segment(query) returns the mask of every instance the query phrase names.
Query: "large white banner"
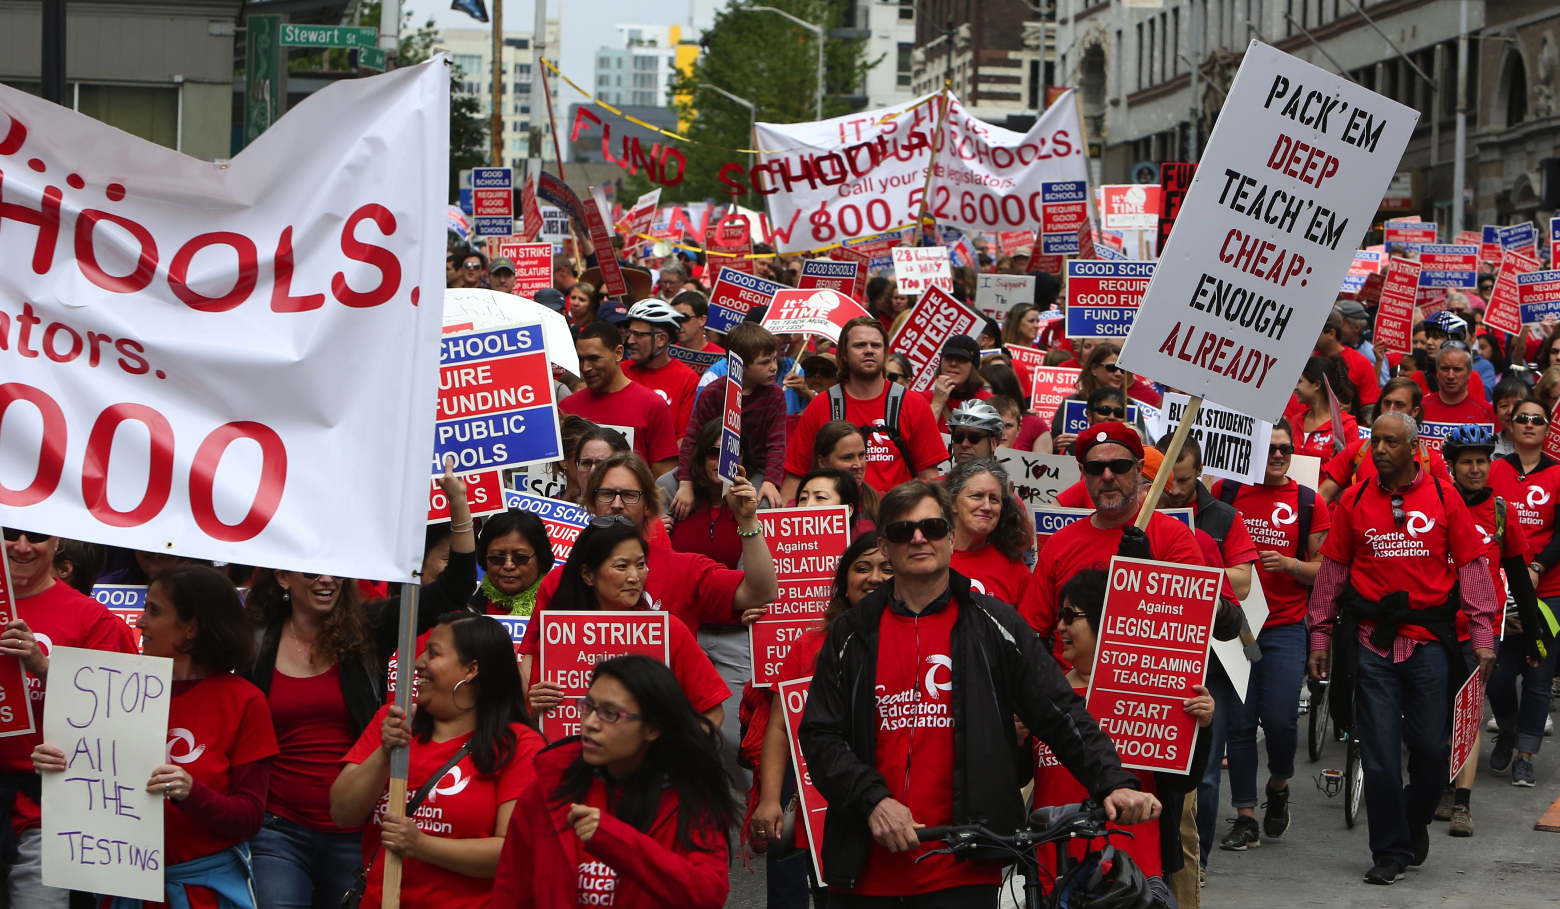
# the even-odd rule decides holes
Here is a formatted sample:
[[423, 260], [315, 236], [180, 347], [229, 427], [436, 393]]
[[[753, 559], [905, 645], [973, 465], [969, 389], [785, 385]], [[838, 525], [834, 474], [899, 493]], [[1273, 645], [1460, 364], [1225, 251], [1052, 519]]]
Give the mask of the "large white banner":
[[757, 123], [758, 148], [772, 151], [761, 156], [768, 211], [780, 253], [811, 249], [913, 223], [919, 213], [934, 142], [938, 150], [928, 212], [942, 225], [982, 232], [1037, 230], [1041, 221], [1041, 182], [1088, 179], [1087, 157], [1076, 103], [1070, 92], [1054, 103], [1026, 134], [980, 122], [954, 98], [939, 136], [940, 95], [928, 95], [904, 104], [817, 122], [790, 124]]
[[1260, 419], [1276, 420], [1282, 413], [1357, 249], [1395, 172], [1418, 117], [1413, 110], [1269, 46], [1252, 41], [1176, 220], [1195, 229], [1172, 232], [1121, 353], [1121, 368]]
[[198, 161], [16, 90], [0, 86], [0, 435], [0, 524], [96, 542], [196, 557], [392, 581], [410, 580], [421, 562], [439, 358], [448, 155], [448, 71], [441, 59], [380, 76], [340, 82], [310, 97], [226, 165]]

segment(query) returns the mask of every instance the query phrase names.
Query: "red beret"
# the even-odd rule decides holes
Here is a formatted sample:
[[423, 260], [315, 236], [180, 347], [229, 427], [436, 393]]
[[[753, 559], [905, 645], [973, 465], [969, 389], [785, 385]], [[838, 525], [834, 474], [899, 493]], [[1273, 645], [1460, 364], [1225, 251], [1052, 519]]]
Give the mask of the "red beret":
[[1078, 462], [1083, 463], [1088, 452], [1093, 446], [1103, 443], [1115, 443], [1128, 448], [1136, 459], [1142, 460], [1145, 451], [1137, 431], [1122, 422], [1110, 421], [1096, 424], [1087, 428], [1079, 433], [1075, 442], [1075, 451]]

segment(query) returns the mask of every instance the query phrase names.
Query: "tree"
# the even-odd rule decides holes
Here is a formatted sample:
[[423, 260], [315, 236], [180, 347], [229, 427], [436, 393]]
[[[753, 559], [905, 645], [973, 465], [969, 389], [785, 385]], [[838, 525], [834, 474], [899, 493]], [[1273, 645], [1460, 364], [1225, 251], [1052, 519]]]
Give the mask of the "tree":
[[[756, 193], [733, 197], [717, 177], [721, 165], [732, 160], [746, 167], [747, 156], [727, 149], [752, 148], [748, 109], [697, 85], [710, 83], [755, 103], [757, 121], [785, 123], [815, 120], [817, 35], [772, 12], [745, 9], [737, 0], [731, 0], [701, 41], [706, 50], [687, 75], [671, 88], [682, 121], [691, 124], [684, 135], [718, 149], [691, 143], [676, 143], [687, 160], [684, 180], [664, 192], [663, 201], [733, 200], [752, 207], [762, 205]], [[854, 95], [868, 71], [882, 60], [864, 60], [865, 46], [862, 40], [830, 38], [825, 42], [825, 119], [851, 113], [854, 105], [845, 96]], [[854, 0], [766, 0], [766, 4], [782, 9], [803, 20], [834, 28], [840, 26]]]

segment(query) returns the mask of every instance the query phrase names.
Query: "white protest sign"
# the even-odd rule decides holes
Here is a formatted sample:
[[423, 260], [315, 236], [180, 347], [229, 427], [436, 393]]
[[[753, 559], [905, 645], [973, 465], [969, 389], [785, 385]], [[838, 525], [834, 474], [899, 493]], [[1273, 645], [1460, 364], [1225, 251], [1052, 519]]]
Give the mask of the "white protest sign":
[[1321, 460], [1319, 457], [1295, 454], [1291, 457], [1291, 464], [1286, 477], [1296, 480], [1300, 484], [1314, 489], [1319, 489], [1320, 483]]
[[1120, 356], [1121, 368], [1257, 417], [1275, 419], [1281, 414], [1360, 243], [1393, 176], [1418, 117], [1413, 110], [1262, 43], [1252, 41], [1176, 220], [1198, 228], [1172, 232]]
[[[0, 338], [8, 350], [0, 401], [0, 502], [9, 525], [102, 544], [351, 577], [412, 581], [422, 561], [426, 469], [432, 448], [447, 192], [449, 79], [444, 57], [421, 65], [331, 85], [301, 103], [227, 164], [214, 165], [153, 144], [16, 89], [0, 86], [0, 169], [4, 174]], [[362, 532], [342, 534], [343, 521]]]
[[912, 296], [925, 293], [929, 288], [935, 287], [949, 293], [953, 291], [950, 260], [948, 249], [942, 246], [928, 247], [896, 247], [891, 251], [897, 293]]
[[993, 451], [993, 457], [1002, 462], [1013, 484], [1013, 494], [1027, 507], [1052, 505], [1060, 493], [1081, 480], [1081, 470], [1077, 459], [1068, 455], [1043, 454], [999, 447]]
[[[1247, 657], [1242, 639], [1238, 637], [1225, 641], [1213, 640], [1211, 647], [1230, 680], [1234, 689], [1244, 703], [1247, 699], [1251, 662]], [[1254, 635], [1259, 635], [1269, 613], [1269, 609], [1260, 580], [1260, 573], [1254, 567], [1251, 574], [1251, 586], [1247, 596], [1242, 602], [1242, 608], [1248, 625]]]
[[[1204, 402], [1188, 435], [1198, 442], [1203, 463], [1203, 473], [1208, 476], [1252, 484], [1261, 484], [1265, 474], [1272, 424], [1210, 402]], [[1145, 425], [1153, 438], [1162, 438], [1174, 432], [1189, 401], [1187, 395], [1167, 393], [1160, 408], [1144, 412]]]
[[1001, 326], [1014, 306], [1020, 303], [1033, 303], [1037, 277], [1031, 275], [979, 274], [975, 303], [979, 312]]
[[173, 661], [166, 658], [56, 646], [50, 653], [50, 698], [43, 725], [43, 740], [62, 749], [67, 757], [67, 771], [42, 774], [42, 874], [44, 885], [156, 902], [165, 901], [164, 798], [145, 790], [155, 769], [165, 763]]

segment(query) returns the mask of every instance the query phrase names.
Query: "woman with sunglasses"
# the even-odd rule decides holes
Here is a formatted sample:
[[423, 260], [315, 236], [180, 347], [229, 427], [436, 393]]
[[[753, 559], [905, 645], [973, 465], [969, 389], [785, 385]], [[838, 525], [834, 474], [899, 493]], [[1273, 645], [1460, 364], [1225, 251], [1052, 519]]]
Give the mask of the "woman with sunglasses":
[[946, 477], [945, 484], [953, 503], [954, 525], [954, 549], [950, 567], [970, 579], [973, 588], [1011, 605], [1019, 604], [1030, 576], [1029, 560], [1034, 543], [1033, 527], [1024, 509], [1013, 496], [1011, 480], [1000, 462], [993, 459], [974, 458], [957, 464]]
[[728, 832], [737, 815], [729, 778], [721, 766], [719, 732], [693, 708], [666, 667], [645, 656], [621, 656], [596, 665], [587, 696], [581, 700], [582, 736], [547, 749], [537, 760], [537, 778], [523, 793], [509, 826], [490, 900], [493, 909], [564, 909], [608, 905], [621, 909], [721, 909], [730, 893]]
[[[1121, 370], [1117, 364], [1119, 349], [1114, 343], [1101, 341], [1092, 345], [1084, 357], [1077, 392], [1068, 397], [1057, 409], [1051, 420], [1051, 431], [1053, 438], [1053, 451], [1065, 452], [1075, 439], [1076, 434], [1064, 432], [1063, 417], [1066, 409], [1066, 400], [1078, 400], [1089, 402], [1097, 390], [1104, 389], [1113, 389], [1121, 391], [1122, 416], [1104, 416], [1102, 419], [1123, 421], [1127, 402], [1126, 381], [1129, 375]], [[1131, 424], [1145, 437], [1146, 432], [1139, 419]], [[1091, 406], [1089, 410], [1090, 426], [1095, 418]]]
[[554, 568], [554, 557], [546, 529], [539, 517], [529, 512], [511, 510], [487, 517], [477, 544], [477, 558], [486, 571], [477, 591], [468, 602], [469, 610], [480, 614], [529, 617], [533, 614], [542, 579]]
[[884, 377], [889, 382], [898, 384], [908, 387], [914, 379], [914, 367], [905, 355], [897, 353], [889, 353], [885, 359]]
[[[339, 825], [363, 827], [362, 858], [368, 873], [360, 909], [377, 909], [381, 904], [386, 854], [391, 851], [402, 858], [400, 904], [411, 909], [486, 909], [505, 834], [517, 797], [534, 779], [533, 761], [545, 744], [526, 708], [509, 636], [500, 624], [480, 615], [452, 614], [440, 617], [416, 663], [416, 707], [410, 719], [396, 705], [383, 706], [342, 761], [342, 769], [331, 789], [330, 812]], [[429, 789], [412, 818], [385, 815], [392, 749], [405, 746], [409, 754], [408, 793]]]
[[1539, 401], [1528, 399], [1517, 404], [1510, 418], [1514, 452], [1492, 461], [1489, 471], [1488, 485], [1510, 504], [1514, 512], [1509, 518], [1518, 521], [1527, 535], [1533, 555], [1529, 565], [1529, 572], [1539, 599], [1544, 600], [1560, 595], [1560, 572], [1550, 570], [1560, 563], [1560, 535], [1554, 534], [1557, 506], [1560, 502], [1560, 464], [1543, 452], [1550, 419]]
[[[693, 501], [684, 518], [675, 521], [669, 533], [671, 548], [677, 551], [699, 553], [728, 568], [737, 569], [742, 553], [741, 539], [737, 536], [736, 515], [722, 502], [722, 481], [718, 474], [722, 420], [718, 417], [706, 422], [694, 436], [687, 465]], [[675, 470], [658, 478], [657, 485], [663, 501], [671, 501], [681, 487]]]
[[[1354, 386], [1348, 375], [1347, 367], [1341, 357], [1312, 356], [1308, 359], [1296, 384], [1295, 393], [1283, 416], [1292, 427], [1295, 453], [1320, 458], [1325, 463], [1344, 447], [1359, 438], [1356, 420], [1347, 407], [1354, 399]], [[1334, 417], [1328, 393], [1328, 383], [1345, 410], [1337, 415], [1342, 424], [1344, 436], [1341, 440], [1334, 440]]]

